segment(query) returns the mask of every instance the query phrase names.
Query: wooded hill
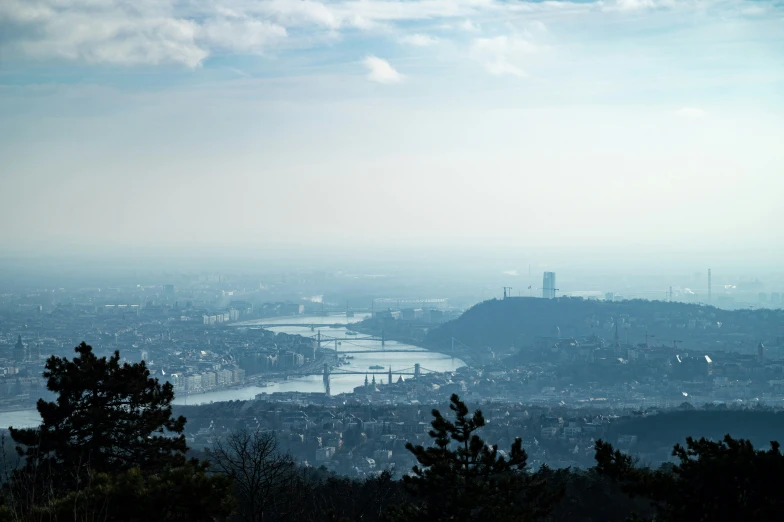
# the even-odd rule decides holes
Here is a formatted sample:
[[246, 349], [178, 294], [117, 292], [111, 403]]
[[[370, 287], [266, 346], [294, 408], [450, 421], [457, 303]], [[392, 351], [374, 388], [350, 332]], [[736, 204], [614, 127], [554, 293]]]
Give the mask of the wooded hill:
[[683, 341], [683, 347], [711, 351], [718, 350], [737, 351], [755, 348], [760, 341], [771, 347], [784, 341], [784, 310], [723, 310], [710, 306], [672, 302], [637, 300], [613, 302], [563, 297], [554, 299], [520, 298], [494, 299], [477, 304], [458, 318], [429, 331], [424, 342], [429, 349], [445, 350], [451, 347], [453, 338], [470, 347], [478, 349], [489, 347], [496, 349], [531, 346], [536, 336], [554, 336], [558, 331], [562, 337], [589, 337], [593, 335], [612, 341], [615, 331], [615, 322], [619, 320], [619, 335], [622, 343], [637, 344], [644, 343], [647, 328], [650, 345], [672, 345], [674, 340]]

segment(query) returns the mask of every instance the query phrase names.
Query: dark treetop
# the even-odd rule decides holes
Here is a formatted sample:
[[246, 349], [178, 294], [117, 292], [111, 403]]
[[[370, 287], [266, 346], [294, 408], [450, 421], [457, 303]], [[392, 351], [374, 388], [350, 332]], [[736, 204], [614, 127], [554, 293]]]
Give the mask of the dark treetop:
[[119, 352], [115, 352], [109, 359], [96, 357], [90, 346], [83, 342], [74, 349], [78, 355], [71, 360], [54, 356], [48, 358], [43, 376], [47, 379], [47, 388], [58, 396], [55, 402], [38, 401], [37, 407], [42, 419], [42, 426], [30, 429], [10, 429], [11, 436], [18, 445], [18, 452], [26, 457], [27, 467], [44, 466], [51, 472], [74, 476], [74, 470], [88, 469], [92, 472], [116, 472], [138, 467], [145, 475], [185, 463], [186, 442], [182, 433], [186, 421], [184, 417], [173, 418], [171, 403], [174, 397], [172, 385], [168, 383], [162, 385], [155, 379], [151, 378], [144, 362], [132, 364], [120, 364]]

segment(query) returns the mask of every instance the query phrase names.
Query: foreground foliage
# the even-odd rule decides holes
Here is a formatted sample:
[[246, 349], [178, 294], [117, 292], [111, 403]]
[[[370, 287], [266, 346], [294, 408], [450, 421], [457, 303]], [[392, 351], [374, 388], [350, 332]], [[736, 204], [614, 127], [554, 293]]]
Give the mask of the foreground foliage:
[[771, 442], [769, 450], [756, 450], [748, 440], [736, 439], [727, 434], [722, 441], [687, 438], [686, 446], [675, 445], [672, 454], [678, 460], [677, 464], [664, 466], [655, 470], [636, 466], [632, 458], [614, 449], [611, 445], [601, 441], [596, 442], [597, 471], [619, 483], [629, 495], [647, 500], [655, 513], [655, 520], [676, 522], [753, 520], [757, 521], [778, 520], [784, 505], [784, 460], [777, 442]]
[[9, 430], [23, 465], [7, 473], [3, 487], [3, 515], [9, 520], [120, 520], [129, 521], [156, 520], [166, 521], [187, 520], [207, 521], [222, 519], [229, 515], [233, 502], [230, 479], [207, 474], [207, 464], [186, 459], [187, 446], [182, 434], [186, 420], [182, 417], [173, 418], [171, 405], [174, 395], [171, 383], [161, 384], [151, 378], [145, 363], [121, 364], [118, 351], [110, 359], [96, 357], [90, 346], [83, 343], [74, 349], [78, 355], [71, 360], [53, 356], [46, 363], [44, 375], [49, 390], [57, 394], [56, 402], [38, 401], [37, 408], [43, 422], [38, 428]]
[[508, 454], [502, 454], [497, 447], [487, 445], [476, 432], [486, 424], [480, 409], [470, 415], [466, 404], [453, 393], [450, 406], [455, 415], [455, 422], [448, 420], [437, 410], [433, 410], [432, 429], [429, 433], [434, 445], [426, 448], [407, 443], [407, 449], [413, 453], [419, 463], [403, 480], [404, 488], [415, 500], [390, 513], [392, 519], [413, 521], [464, 520], [480, 517], [498, 521], [511, 520], [520, 521], [542, 519], [552, 508], [556, 497], [546, 487], [546, 482], [543, 478], [546, 468], [534, 475], [527, 470], [527, 455], [519, 438], [514, 441]]
[[158, 472], [168, 467], [184, 464], [187, 447], [182, 433], [186, 422], [185, 417], [173, 418], [171, 403], [175, 396], [171, 383], [160, 384], [149, 376], [145, 363], [121, 364], [119, 352], [115, 352], [109, 359], [96, 357], [89, 345], [82, 343], [74, 349], [78, 355], [71, 360], [53, 356], [48, 359], [43, 375], [47, 380], [47, 388], [58, 395], [55, 402], [38, 401], [37, 408], [42, 420], [40, 428], [10, 429], [11, 438], [17, 443], [29, 469], [47, 469], [61, 485], [73, 485], [83, 478], [81, 470], [102, 473], [121, 471], [137, 468], [146, 474]]
[[507, 452], [486, 444], [479, 435], [486, 422], [480, 410], [471, 413], [457, 395], [451, 396], [452, 421], [434, 409], [430, 446], [406, 445], [419, 463], [399, 481], [387, 470], [362, 481], [336, 476], [323, 469], [299, 468], [291, 457], [279, 450], [274, 433], [240, 430], [215, 444], [204, 461], [186, 459], [187, 448], [182, 434], [186, 419], [172, 416], [173, 389], [152, 379], [144, 363], [120, 365], [119, 354], [100, 359], [82, 342], [74, 359], [52, 357], [46, 363], [47, 386], [58, 395], [55, 402], [38, 401], [43, 425], [34, 429], [10, 429], [19, 459], [16, 468], [6, 463], [0, 495], [0, 520], [32, 522], [143, 521], [301, 521], [428, 522], [482, 519], [497, 521], [587, 521], [620, 522], [628, 520], [691, 521], [778, 520], [784, 501], [784, 459], [775, 441], [768, 450], [756, 450], [749, 441], [728, 436], [721, 441], [687, 438], [685, 446], [675, 445], [672, 454], [677, 462], [655, 469], [644, 468], [606, 442], [596, 442], [596, 466], [589, 470], [530, 470], [520, 439], [516, 439]]

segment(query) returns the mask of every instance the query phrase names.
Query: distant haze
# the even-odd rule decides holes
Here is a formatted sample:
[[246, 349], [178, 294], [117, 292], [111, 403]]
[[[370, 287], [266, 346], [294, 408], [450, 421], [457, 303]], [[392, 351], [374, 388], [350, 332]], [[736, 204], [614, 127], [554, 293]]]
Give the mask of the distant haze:
[[[375, 259], [401, 248], [412, 256], [470, 264], [481, 248], [493, 270], [527, 272], [527, 264], [676, 266], [702, 271], [712, 264], [771, 268], [784, 256], [782, 186], [784, 167], [784, 7], [778, 2], [717, 1], [502, 2], [465, 0], [330, 2], [291, 0], [255, 3], [227, 0], [220, 9], [200, 2], [140, 2], [133, 11], [117, 0], [94, 6], [50, 0], [9, 0], [0, 7], [0, 253], [5, 257], [99, 252], [103, 255], [218, 257], [242, 250], [238, 257], [290, 257]], [[100, 31], [98, 21], [123, 21], [127, 31]]]

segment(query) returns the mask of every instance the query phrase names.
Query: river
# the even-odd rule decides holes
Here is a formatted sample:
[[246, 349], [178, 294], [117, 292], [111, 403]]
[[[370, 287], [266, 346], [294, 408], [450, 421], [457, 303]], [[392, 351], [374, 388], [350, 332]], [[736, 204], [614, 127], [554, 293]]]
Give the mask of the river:
[[[422, 350], [418, 347], [394, 341], [386, 341], [385, 350], [409, 350], [410, 353], [386, 353], [381, 350], [380, 341], [358, 340], [340, 341], [339, 351], [362, 350], [373, 350], [374, 353], [355, 354], [349, 364], [341, 369], [360, 373], [344, 375], [333, 374], [330, 379], [330, 390], [332, 394], [351, 392], [354, 388], [363, 384], [366, 371], [387, 371], [391, 365], [394, 379], [398, 378], [394, 371], [412, 368], [418, 362], [423, 369], [438, 371], [451, 371], [465, 365], [463, 361], [446, 355]], [[193, 405], [234, 400], [250, 400], [260, 393], [287, 392], [324, 392], [322, 375], [313, 375], [269, 383], [266, 387], [250, 386], [176, 397], [173, 403]], [[263, 325], [276, 332], [313, 336], [318, 331], [311, 331], [309, 324], [316, 323], [343, 324], [349, 326], [366, 318], [370, 314], [357, 314], [351, 319], [342, 315], [325, 317], [301, 316], [261, 319], [234, 324], [235, 328], [254, 328]], [[36, 410], [25, 410], [12, 412], [0, 412], [0, 429], [10, 426], [19, 427], [34, 426], [40, 421]], [[323, 337], [352, 338], [345, 333], [351, 328], [341, 327], [337, 328], [320, 328]], [[369, 370], [369, 366], [383, 366], [385, 370]], [[276, 324], [301, 324], [304, 326], [273, 326]], [[387, 380], [386, 375], [376, 375], [377, 380]], [[325, 347], [334, 348], [334, 343], [324, 343]], [[361, 333], [356, 337], [366, 337]]]

